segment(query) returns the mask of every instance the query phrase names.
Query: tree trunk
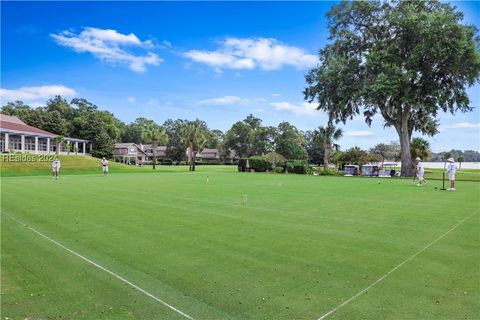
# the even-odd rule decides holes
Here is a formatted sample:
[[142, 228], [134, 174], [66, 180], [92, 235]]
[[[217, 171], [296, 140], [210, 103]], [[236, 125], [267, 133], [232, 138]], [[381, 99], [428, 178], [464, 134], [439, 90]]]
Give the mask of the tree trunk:
[[193, 152], [192, 161], [192, 171], [195, 171], [196, 157], [196, 152], [198, 151], [194, 150]]
[[332, 145], [330, 144], [324, 144], [324, 170], [327, 170], [329, 165], [329, 160], [332, 148]]
[[192, 161], [193, 147], [192, 143], [190, 143], [189, 150], [189, 171], [192, 171]]
[[152, 147], [153, 151], [152, 149], [153, 161], [153, 168], [155, 171], [156, 167], [156, 153], [155, 155], [156, 148], [156, 144], [154, 144], [156, 143], [152, 144]]
[[414, 175], [414, 170], [410, 152], [410, 140], [411, 136], [408, 129], [408, 121], [404, 115], [404, 118], [401, 125], [396, 127], [397, 132], [399, 136], [400, 143], [401, 149], [401, 176], [409, 177]]

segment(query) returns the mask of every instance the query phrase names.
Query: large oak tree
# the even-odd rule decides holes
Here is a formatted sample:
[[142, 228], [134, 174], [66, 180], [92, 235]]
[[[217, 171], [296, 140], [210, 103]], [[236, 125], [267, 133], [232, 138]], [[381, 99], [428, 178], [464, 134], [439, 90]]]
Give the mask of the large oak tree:
[[480, 70], [479, 40], [476, 27], [462, 24], [463, 14], [449, 4], [433, 1], [353, 1], [333, 6], [327, 15], [330, 33], [329, 42], [319, 53], [320, 63], [306, 75], [307, 87], [304, 92], [306, 100], [318, 102], [318, 109], [328, 112], [330, 120], [343, 123], [362, 113], [368, 125], [372, 123], [373, 117], [378, 113], [382, 115], [385, 127], [394, 127], [399, 137], [401, 149], [402, 175], [413, 175], [410, 147], [412, 133], [416, 131], [431, 136], [438, 132], [438, 112], [467, 112], [472, 110], [466, 89], [478, 81]]

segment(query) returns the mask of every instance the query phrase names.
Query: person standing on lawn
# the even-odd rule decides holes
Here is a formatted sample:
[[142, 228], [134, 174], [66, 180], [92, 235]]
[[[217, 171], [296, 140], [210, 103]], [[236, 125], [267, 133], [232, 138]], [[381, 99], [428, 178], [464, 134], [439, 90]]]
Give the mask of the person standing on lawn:
[[421, 187], [427, 183], [426, 179], [424, 177], [424, 166], [421, 158], [419, 157], [418, 157], [415, 159], [416, 163], [416, 174], [418, 178], [419, 183], [416, 185]]
[[104, 156], [101, 163], [102, 163], [102, 171], [104, 176], [107, 176], [108, 174], [108, 161]]
[[454, 162], [454, 159], [452, 158], [447, 159], [447, 160], [449, 163], [447, 167], [448, 179], [449, 177], [450, 184], [450, 188], [447, 190], [450, 191], [455, 191], [455, 178], [456, 172], [458, 169]]
[[58, 180], [60, 168], [61, 167], [60, 160], [57, 158], [56, 157], [52, 163], [52, 178], [56, 180]]

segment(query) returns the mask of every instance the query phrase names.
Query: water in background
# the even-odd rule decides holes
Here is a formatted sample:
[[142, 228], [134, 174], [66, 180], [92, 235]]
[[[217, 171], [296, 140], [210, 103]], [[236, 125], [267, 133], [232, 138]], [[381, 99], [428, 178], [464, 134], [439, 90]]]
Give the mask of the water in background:
[[[461, 169], [480, 169], [480, 162], [462, 162], [461, 167]], [[444, 162], [424, 162], [425, 169], [426, 168], [444, 168]], [[458, 166], [460, 164], [457, 162], [454, 163]]]

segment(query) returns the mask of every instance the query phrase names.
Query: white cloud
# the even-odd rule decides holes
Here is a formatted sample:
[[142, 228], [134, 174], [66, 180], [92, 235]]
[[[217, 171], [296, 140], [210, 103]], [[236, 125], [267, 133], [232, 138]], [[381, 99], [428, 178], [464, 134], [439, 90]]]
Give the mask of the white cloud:
[[201, 100], [195, 103], [198, 105], [225, 105], [244, 104], [249, 104], [251, 101], [251, 99], [242, 98], [237, 96], [222, 96], [224, 97], [220, 97], [202, 100]]
[[185, 56], [197, 62], [206, 64], [215, 68], [244, 69], [249, 69], [260, 68], [264, 70], [276, 70], [280, 69], [285, 65], [293, 66], [300, 69], [314, 66], [317, 62], [317, 56], [309, 54], [303, 49], [296, 47], [284, 44], [273, 38], [228, 38], [223, 41], [218, 49], [214, 51], [196, 50], [191, 50], [184, 53]]
[[273, 103], [269, 103], [275, 108], [275, 110], [281, 111], [285, 111], [290, 112], [297, 116], [309, 116], [320, 115], [321, 113], [320, 111], [316, 110], [316, 105], [305, 102], [301, 104], [296, 105], [289, 102], [271, 102]]
[[373, 134], [373, 132], [366, 130], [360, 130], [356, 131], [347, 131], [345, 132], [345, 136], [360, 137], [365, 137], [372, 136]]
[[131, 103], [135, 103], [136, 102], [136, 98], [133, 96], [131, 96], [127, 98], [127, 101]]
[[257, 109], [252, 109], [252, 112], [257, 113], [263, 113], [265, 110], [262, 108], [255, 108]]
[[440, 131], [444, 131], [450, 129], [467, 129], [480, 128], [480, 123], [458, 122], [460, 123], [455, 123], [447, 125], [441, 125], [439, 128]]
[[134, 33], [126, 34], [122, 34], [112, 29], [102, 29], [87, 27], [82, 32], [77, 35], [69, 31], [64, 31], [58, 34], [49, 35], [60, 45], [71, 48], [77, 52], [88, 52], [103, 61], [115, 64], [127, 64], [131, 70], [140, 73], [145, 72], [148, 65], [158, 65], [163, 61], [159, 56], [152, 52], [148, 52], [143, 56], [130, 53], [120, 47], [134, 47], [149, 48], [153, 47], [151, 40], [141, 41]]
[[38, 100], [43, 100], [51, 98], [56, 95], [60, 95], [63, 97], [69, 97], [77, 95], [77, 93], [74, 89], [61, 85], [46, 85], [42, 86], [23, 87], [16, 89], [0, 89], [0, 96], [2, 103], [4, 102], [20, 100], [26, 102]]

